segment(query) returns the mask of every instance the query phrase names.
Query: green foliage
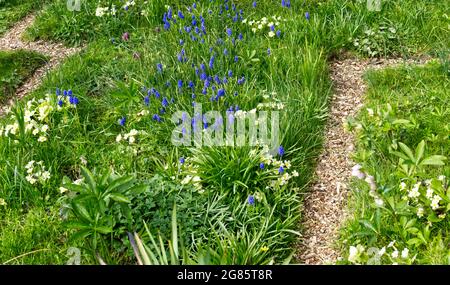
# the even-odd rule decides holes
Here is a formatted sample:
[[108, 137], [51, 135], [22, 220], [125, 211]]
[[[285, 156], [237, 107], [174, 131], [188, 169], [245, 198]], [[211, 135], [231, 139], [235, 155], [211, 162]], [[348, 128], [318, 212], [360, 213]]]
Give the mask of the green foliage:
[[378, 28], [370, 28], [365, 30], [363, 35], [358, 38], [354, 40], [353, 44], [358, 52], [364, 55], [371, 57], [385, 57], [399, 52], [398, 47], [400, 40], [395, 27], [388, 27], [382, 26]]
[[[64, 182], [63, 187], [72, 192], [68, 197], [68, 220], [65, 224], [69, 227], [77, 230], [76, 234], [71, 238], [76, 239], [84, 239], [88, 248], [94, 252], [100, 250], [103, 255], [105, 236], [114, 235], [117, 223], [117, 216], [119, 213], [131, 221], [131, 210], [127, 204], [131, 203], [131, 198], [147, 190], [147, 186], [136, 183], [136, 179], [131, 176], [117, 176], [108, 171], [102, 174], [97, 179], [86, 167], [81, 167], [81, 171], [83, 179], [81, 183]], [[118, 212], [115, 208], [119, 208]]]
[[37, 9], [43, 7], [44, 4], [52, 0], [2, 0], [0, 3], [0, 36], [5, 32], [16, 22], [20, 20], [28, 14], [29, 12]]
[[0, 252], [0, 264], [33, 264], [37, 265], [41, 264], [65, 264], [69, 258], [66, 255], [68, 248], [78, 244], [70, 243], [68, 239], [69, 233], [65, 232], [60, 220], [57, 207], [50, 207], [46, 209], [42, 208], [31, 208], [26, 211], [18, 211], [7, 209], [1, 211], [0, 216], [0, 245], [2, 250]]
[[[190, 37], [179, 33], [178, 28], [184, 28], [183, 20], [164, 32], [161, 20], [166, 10], [165, 1], [137, 1], [126, 13], [120, 1], [82, 1], [81, 11], [69, 11], [64, 0], [49, 2], [27, 33], [30, 39], [58, 40], [70, 45], [89, 44], [81, 53], [68, 59], [55, 71], [49, 73], [40, 87], [29, 97], [35, 99], [31, 109], [38, 115], [42, 107], [53, 109], [42, 121], [35, 115], [30, 117], [41, 128], [47, 124], [46, 142], [24, 130], [30, 125], [25, 121], [28, 99], [18, 103], [11, 115], [0, 119], [1, 127], [17, 124], [17, 133], [0, 136], [0, 200], [0, 207], [20, 212], [32, 208], [43, 209], [60, 201], [69, 206], [69, 223], [75, 228], [54, 234], [58, 236], [87, 237], [78, 241], [82, 245], [86, 264], [101, 259], [110, 264], [134, 262], [126, 232], [136, 232], [150, 259], [150, 252], [154, 252], [154, 263], [263, 264], [289, 262], [298, 235], [302, 192], [310, 183], [317, 156], [320, 152], [331, 90], [326, 61], [343, 49], [367, 54], [368, 47], [378, 55], [403, 54], [441, 50], [448, 45], [448, 11], [443, 1], [387, 1], [380, 13], [367, 12], [366, 1], [344, 1], [340, 0], [296, 2], [290, 10], [268, 1], [259, 1], [257, 10], [251, 7], [253, 1], [236, 1], [237, 9], [242, 9], [249, 20], [280, 15], [282, 31], [280, 38], [253, 32], [250, 26], [232, 21], [232, 17], [217, 17], [220, 1], [196, 3], [208, 23], [203, 45], [190, 42]], [[382, 195], [386, 210], [377, 208], [369, 191], [358, 192], [355, 209], [361, 210], [349, 228], [348, 242], [382, 245], [381, 236], [397, 238], [402, 249], [409, 240], [416, 238], [427, 243], [417, 244], [418, 257], [410, 262], [439, 262], [446, 259], [442, 245], [432, 238], [437, 229], [423, 227], [423, 222], [410, 213], [404, 219], [397, 214], [417, 209], [399, 199], [398, 179], [415, 185], [422, 174], [438, 174], [435, 167], [420, 165], [424, 158], [445, 154], [448, 149], [448, 129], [445, 124], [449, 112], [441, 84], [449, 85], [441, 70], [431, 68], [431, 72], [389, 71], [383, 76], [371, 75], [370, 84], [382, 89], [371, 88], [371, 107], [377, 115], [371, 120], [359, 122], [365, 131], [358, 133], [359, 147], [356, 157], [373, 174], [377, 168], [376, 182], [379, 186], [377, 197]], [[175, 126], [169, 116], [178, 110], [190, 110], [194, 98], [173, 87], [181, 77], [185, 80], [196, 77], [192, 64], [208, 63], [211, 46], [218, 57], [210, 75], [224, 76], [231, 69], [235, 75], [225, 89], [226, 99], [213, 101], [197, 92], [195, 102], [203, 104], [203, 111], [228, 109], [231, 105], [247, 111], [259, 108], [260, 103], [279, 106], [284, 156], [270, 157], [259, 148], [237, 148], [221, 147], [196, 149], [172, 146], [170, 135]], [[28, 181], [27, 164], [33, 160], [52, 174], [50, 179], [33, 184]], [[58, 109], [58, 97], [53, 95], [56, 88], [72, 90], [80, 104]], [[217, 45], [217, 38], [227, 27], [242, 32], [244, 41], [234, 44], [229, 40]], [[368, 40], [367, 48], [359, 50], [352, 45], [355, 39], [364, 40], [366, 27], [377, 34]], [[107, 7], [111, 12], [112, 4], [117, 4], [117, 15], [96, 16], [96, 7]], [[152, 95], [148, 107], [143, 101], [153, 86], [163, 94], [158, 102]], [[172, 1], [173, 12], [186, 8], [187, 1]], [[239, 55], [237, 64], [224, 54], [223, 47]], [[181, 65], [176, 58], [183, 47], [189, 60]], [[127, 191], [136, 182], [147, 190], [133, 194]], [[392, 103], [391, 89], [405, 90]], [[173, 102], [161, 113], [162, 97]], [[7, 251], [5, 259], [13, 258], [22, 253]], [[245, 76], [246, 84], [236, 84], [236, 76]], [[429, 92], [416, 92], [424, 85], [432, 85]], [[177, 206], [175, 233], [172, 206]], [[163, 118], [158, 123], [151, 117], [157, 113]], [[415, 150], [423, 139], [425, 143], [415, 155]], [[157, 70], [157, 63], [163, 64], [163, 73]], [[418, 255], [426, 247], [430, 255]], [[124, 176], [108, 175], [107, 169]], [[115, 183], [125, 186], [107, 190]], [[117, 121], [124, 117], [127, 122], [121, 126]], [[400, 161], [394, 152], [408, 158]], [[129, 39], [121, 39], [125, 32], [129, 32]], [[307, 11], [312, 15], [308, 21], [304, 16]], [[415, 93], [414, 100], [404, 94]], [[86, 168], [96, 169], [92, 175]], [[362, 190], [368, 186], [360, 181]], [[79, 185], [72, 182], [83, 178]], [[179, 39], [186, 41], [182, 48]]]
[[[352, 246], [347, 259], [353, 263], [426, 263], [448, 263], [448, 251], [443, 249], [438, 239], [447, 242], [448, 234], [450, 191], [448, 179], [450, 169], [447, 163], [450, 151], [448, 140], [449, 123], [448, 118], [448, 96], [445, 91], [450, 83], [447, 76], [441, 72], [442, 66], [436, 63], [432, 63], [424, 67], [404, 67], [369, 74], [370, 89], [368, 95], [367, 109], [361, 113], [358, 120], [349, 122], [348, 127], [356, 134], [358, 146], [354, 159], [361, 164], [367, 175], [374, 176], [374, 181], [354, 181], [353, 194], [350, 205], [354, 215], [341, 230], [345, 246]], [[367, 191], [369, 183], [371, 190]]]
[[33, 74], [35, 70], [46, 63], [47, 59], [45, 56], [32, 52], [22, 51], [10, 52], [0, 51], [0, 102], [4, 102], [12, 96], [13, 96], [17, 87]]

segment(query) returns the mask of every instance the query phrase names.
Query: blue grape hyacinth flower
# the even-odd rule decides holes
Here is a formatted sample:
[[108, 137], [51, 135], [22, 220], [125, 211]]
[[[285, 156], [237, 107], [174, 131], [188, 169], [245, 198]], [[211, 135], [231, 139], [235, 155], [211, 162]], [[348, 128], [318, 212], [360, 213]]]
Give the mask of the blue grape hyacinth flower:
[[119, 118], [119, 123], [121, 126], [125, 126], [126, 122], [126, 118], [124, 115], [120, 120]]
[[285, 153], [284, 147], [280, 145], [278, 149], [278, 153], [281, 158]]

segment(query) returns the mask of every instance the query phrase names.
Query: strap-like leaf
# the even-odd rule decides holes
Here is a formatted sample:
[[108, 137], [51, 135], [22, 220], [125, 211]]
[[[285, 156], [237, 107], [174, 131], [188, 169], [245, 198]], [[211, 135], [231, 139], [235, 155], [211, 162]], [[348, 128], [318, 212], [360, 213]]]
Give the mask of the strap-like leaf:
[[176, 203], [174, 203], [174, 205], [172, 215], [172, 237], [173, 249], [175, 256], [175, 257], [177, 260], [179, 256], [178, 245], [178, 235], [177, 222], [177, 218]]

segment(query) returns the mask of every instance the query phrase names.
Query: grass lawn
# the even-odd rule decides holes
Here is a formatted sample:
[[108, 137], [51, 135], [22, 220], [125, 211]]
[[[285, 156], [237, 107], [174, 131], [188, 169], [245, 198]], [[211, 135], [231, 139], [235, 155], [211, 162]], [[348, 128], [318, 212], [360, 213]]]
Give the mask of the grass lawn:
[[22, 51], [0, 51], [0, 102], [2, 102], [14, 95], [16, 88], [26, 80], [30, 76], [34, 73], [34, 71], [46, 63], [47, 59], [46, 57], [36, 53], [20, 50]]
[[0, 35], [7, 31], [14, 23], [20, 20], [24, 17], [31, 11], [40, 7], [46, 2], [49, 2], [45, 0], [0, 0]]
[[[445, 54], [448, 43], [448, 8], [440, 1], [389, 1], [380, 13], [368, 11], [363, 2], [338, 0], [293, 2], [291, 8], [276, 1], [206, 1], [195, 3], [175, 0], [166, 8], [166, 1], [134, 1], [124, 6], [123, 1], [83, 1], [80, 11], [68, 11], [65, 1], [54, 1], [44, 9], [28, 32], [29, 38], [61, 41], [69, 45], [87, 44], [87, 48], [50, 73], [34, 93], [16, 105], [11, 115], [0, 119], [0, 210], [0, 218], [6, 226], [0, 230], [0, 262], [31, 263], [66, 263], [68, 246], [76, 246], [82, 254], [81, 263], [99, 263], [98, 255], [108, 264], [127, 264], [137, 262], [131, 246], [141, 239], [149, 246], [142, 254], [156, 253], [151, 263], [267, 264], [291, 262], [301, 227], [301, 206], [303, 194], [307, 191], [322, 144], [331, 88], [328, 71], [328, 60], [347, 50], [361, 57], [409, 55], [418, 53]], [[280, 140], [270, 153], [267, 142], [241, 146], [202, 146], [174, 144], [172, 138], [200, 133], [217, 134], [224, 126], [235, 125], [239, 116], [255, 123], [253, 115], [262, 111], [279, 115]], [[50, 218], [18, 230], [25, 244], [21, 249], [8, 235], [19, 224], [24, 224], [47, 212]], [[402, 79], [406, 71], [392, 71], [385, 79]], [[447, 79], [435, 66], [428, 69], [442, 82]], [[208, 111], [219, 111], [223, 117], [215, 120], [203, 115]], [[445, 89], [434, 87], [433, 94], [441, 99]], [[172, 261], [157, 252], [165, 247]], [[427, 151], [443, 154], [443, 149], [429, 147]], [[168, 247], [179, 241], [179, 253]], [[160, 235], [163, 245], [152, 243]], [[412, 146], [417, 141], [402, 140]], [[247, 135], [252, 126], [244, 126]], [[415, 93], [420, 84], [409, 90]], [[44, 237], [34, 241], [32, 235]], [[201, 115], [195, 108], [202, 105]], [[41, 248], [49, 251], [33, 253]], [[268, 135], [276, 134], [269, 127]], [[174, 114], [180, 115], [178, 119], [172, 120]], [[357, 242], [349, 237], [346, 242]]]

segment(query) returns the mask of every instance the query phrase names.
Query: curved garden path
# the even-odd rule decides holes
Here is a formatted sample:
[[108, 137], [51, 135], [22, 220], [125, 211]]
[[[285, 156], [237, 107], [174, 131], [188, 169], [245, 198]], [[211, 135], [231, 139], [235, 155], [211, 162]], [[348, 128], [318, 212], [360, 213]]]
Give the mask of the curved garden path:
[[354, 164], [349, 157], [354, 148], [354, 142], [352, 134], [344, 131], [343, 124], [347, 117], [354, 117], [363, 106], [364, 96], [367, 87], [363, 78], [364, 73], [370, 69], [380, 69], [401, 64], [424, 64], [429, 58], [421, 57], [420, 58], [407, 60], [401, 59], [392, 59], [368, 60], [348, 59], [332, 62], [330, 68], [330, 73], [334, 89], [330, 112], [325, 132], [325, 139], [323, 152], [319, 158], [315, 174], [315, 182], [305, 198], [303, 214], [303, 235], [299, 250], [298, 260], [306, 264], [333, 264], [339, 259], [340, 255], [335, 245], [338, 238], [338, 232], [341, 224], [346, 218], [346, 206], [349, 190], [349, 183], [351, 175], [351, 169]]
[[4, 107], [0, 109], [0, 115], [5, 112], [5, 109], [9, 107], [14, 100], [22, 98], [37, 88], [40, 84], [45, 74], [50, 70], [54, 68], [62, 62], [66, 58], [80, 51], [82, 48], [67, 48], [62, 44], [43, 41], [28, 42], [24, 42], [21, 38], [26, 29], [34, 23], [35, 14], [30, 14], [19, 22], [17, 23], [7, 32], [0, 38], [0, 50], [19, 50], [21, 49], [36, 52], [48, 56], [49, 60], [46, 64], [35, 71], [32, 77], [28, 78], [16, 91], [16, 96], [10, 100], [10, 102]]

